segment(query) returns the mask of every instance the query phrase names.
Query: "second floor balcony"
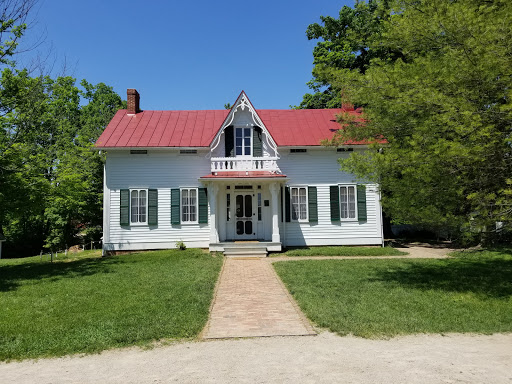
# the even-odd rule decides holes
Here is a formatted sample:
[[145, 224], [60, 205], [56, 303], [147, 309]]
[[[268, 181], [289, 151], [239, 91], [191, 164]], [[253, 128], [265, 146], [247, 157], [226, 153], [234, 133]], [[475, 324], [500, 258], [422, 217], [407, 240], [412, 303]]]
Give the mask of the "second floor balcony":
[[279, 174], [281, 172], [277, 164], [278, 157], [213, 157], [211, 160], [211, 169], [212, 173], [219, 172], [224, 172], [257, 171], [266, 171]]

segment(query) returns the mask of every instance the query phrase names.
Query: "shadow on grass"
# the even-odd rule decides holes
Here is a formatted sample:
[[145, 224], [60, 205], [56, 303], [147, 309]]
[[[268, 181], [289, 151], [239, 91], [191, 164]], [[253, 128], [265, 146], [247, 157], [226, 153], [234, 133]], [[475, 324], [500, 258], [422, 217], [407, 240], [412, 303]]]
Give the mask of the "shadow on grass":
[[14, 265], [6, 265], [0, 266], [0, 292], [5, 292], [17, 289], [21, 284], [22, 281], [50, 278], [56, 279], [88, 276], [100, 273], [109, 273], [113, 272], [112, 265], [120, 262], [120, 260], [115, 258], [88, 258], [73, 261], [69, 261], [50, 263], [43, 263], [33, 262]]
[[410, 288], [425, 290], [439, 290], [464, 293], [470, 292], [484, 297], [505, 299], [512, 296], [512, 259], [504, 258], [473, 258], [470, 257], [446, 260], [438, 260], [426, 263], [420, 262], [412, 262], [385, 270], [378, 270], [373, 280], [398, 284]]

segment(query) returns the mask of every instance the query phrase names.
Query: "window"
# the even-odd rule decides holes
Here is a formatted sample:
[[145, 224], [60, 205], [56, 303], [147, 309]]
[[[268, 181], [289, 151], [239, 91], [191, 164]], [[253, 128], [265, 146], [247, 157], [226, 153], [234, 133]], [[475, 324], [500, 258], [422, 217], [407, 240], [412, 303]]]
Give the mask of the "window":
[[262, 194], [260, 193], [259, 192], [257, 196], [258, 204], [258, 221], [261, 221], [262, 219]]
[[158, 189], [142, 189], [120, 189], [119, 194], [119, 208], [120, 226], [141, 225], [145, 225], [154, 226], [158, 225]]
[[292, 148], [291, 150], [290, 148], [290, 153], [306, 153], [307, 151], [307, 149], [303, 148]]
[[130, 150], [130, 154], [135, 155], [147, 154], [147, 150]]
[[226, 196], [226, 205], [227, 211], [226, 213], [227, 221], [230, 221], [231, 215], [231, 200], [229, 192]]
[[198, 203], [197, 194], [197, 188], [182, 188], [181, 191], [181, 223], [198, 223], [197, 216], [197, 207]]
[[147, 223], [147, 190], [138, 189], [136, 190], [130, 190], [131, 196], [131, 202], [130, 208], [131, 216], [130, 220], [132, 224], [141, 223]]
[[353, 150], [353, 148], [337, 148], [337, 152], [352, 152]]
[[235, 133], [235, 154], [238, 156], [251, 156], [252, 140], [252, 128], [236, 128]]
[[[290, 222], [290, 221], [307, 222], [314, 224], [318, 222], [318, 211], [317, 190], [317, 186], [290, 187], [286, 186], [282, 191], [281, 195], [284, 200], [282, 200], [282, 207], [284, 207], [284, 212], [282, 212], [283, 221]], [[338, 186], [336, 186], [336, 205], [338, 212], [338, 221], [339, 219], [339, 195]]]
[[291, 217], [292, 221], [308, 221], [308, 212], [307, 187], [290, 187]]
[[341, 219], [356, 219], [357, 215], [356, 208], [356, 186], [339, 186], [340, 202], [340, 215]]
[[197, 154], [197, 149], [181, 149], [180, 152], [180, 154]]

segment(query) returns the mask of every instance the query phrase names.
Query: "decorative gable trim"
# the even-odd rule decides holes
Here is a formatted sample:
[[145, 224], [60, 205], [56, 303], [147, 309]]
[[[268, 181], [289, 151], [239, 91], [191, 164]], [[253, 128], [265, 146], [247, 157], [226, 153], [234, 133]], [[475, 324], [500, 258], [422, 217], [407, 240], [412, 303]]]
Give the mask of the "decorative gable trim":
[[235, 116], [235, 113], [239, 110], [244, 111], [246, 108], [250, 111], [254, 126], [258, 127], [264, 131], [269, 139], [269, 141], [271, 148], [275, 153], [276, 157], [278, 157], [277, 145], [274, 139], [265, 125], [247, 96], [243, 90], [238, 97], [219, 130], [213, 139], [210, 145], [210, 150], [212, 151], [218, 146], [220, 142], [221, 136], [224, 132], [224, 130], [232, 124]]

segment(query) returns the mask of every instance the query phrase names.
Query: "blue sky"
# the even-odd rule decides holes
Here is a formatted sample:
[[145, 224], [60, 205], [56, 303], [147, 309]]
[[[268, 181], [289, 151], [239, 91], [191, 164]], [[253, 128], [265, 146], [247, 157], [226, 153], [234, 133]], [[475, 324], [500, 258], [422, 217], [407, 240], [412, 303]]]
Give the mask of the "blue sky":
[[307, 40], [305, 30], [309, 24], [320, 21], [320, 15], [337, 16], [343, 4], [353, 6], [353, 0], [335, 1], [330, 0], [294, 1], [283, 0], [241, 1], [145, 1], [89, 0], [85, 1], [67, 0], [40, 0], [37, 13], [32, 14], [36, 24], [29, 32], [26, 41], [45, 33], [45, 43], [37, 49], [43, 56], [51, 49], [50, 63], [57, 69], [66, 60], [69, 75], [95, 84], [101, 81], [111, 86], [126, 99], [126, 88], [135, 88], [141, 93], [141, 108], [146, 109], [222, 109], [225, 103], [234, 101], [243, 88], [256, 108], [283, 109], [300, 103], [303, 94], [309, 90], [305, 83], [311, 79], [312, 51], [316, 42]]

